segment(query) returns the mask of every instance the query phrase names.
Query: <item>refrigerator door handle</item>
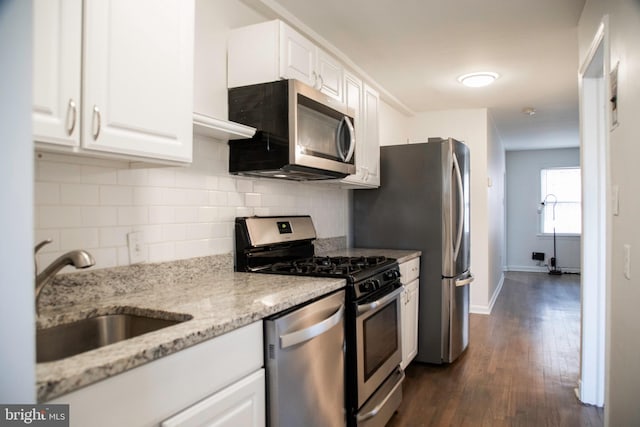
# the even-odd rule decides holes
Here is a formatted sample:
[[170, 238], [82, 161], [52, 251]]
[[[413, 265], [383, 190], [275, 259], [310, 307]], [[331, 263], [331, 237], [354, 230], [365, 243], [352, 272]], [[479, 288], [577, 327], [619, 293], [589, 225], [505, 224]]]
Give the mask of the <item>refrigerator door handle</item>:
[[458, 257], [461, 245], [462, 235], [464, 227], [465, 206], [464, 203], [464, 193], [462, 177], [457, 157], [455, 153], [453, 153], [453, 167], [456, 173], [456, 177], [458, 189], [459, 205], [458, 214], [459, 212], [458, 224], [458, 228], [454, 250], [453, 258], [455, 262]]
[[329, 317], [309, 327], [280, 336], [280, 340], [281, 348], [286, 348], [309, 340], [326, 332], [341, 322], [344, 316], [345, 307], [342, 304], [337, 311]]
[[471, 283], [475, 280], [475, 278], [471, 273], [470, 276], [464, 279], [456, 279], [455, 282], [455, 286], [460, 287], [458, 286], [463, 286], [467, 285]]

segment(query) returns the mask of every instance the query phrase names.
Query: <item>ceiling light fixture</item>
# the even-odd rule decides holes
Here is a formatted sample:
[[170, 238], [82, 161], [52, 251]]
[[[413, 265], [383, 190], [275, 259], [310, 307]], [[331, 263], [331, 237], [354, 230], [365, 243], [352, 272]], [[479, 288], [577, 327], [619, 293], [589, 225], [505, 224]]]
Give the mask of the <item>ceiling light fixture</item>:
[[482, 87], [487, 86], [494, 82], [499, 76], [499, 74], [492, 72], [477, 72], [473, 73], [467, 74], [458, 77], [458, 81], [464, 85], [470, 87]]
[[534, 116], [536, 113], [536, 109], [532, 107], [526, 107], [522, 109], [522, 113], [529, 116]]

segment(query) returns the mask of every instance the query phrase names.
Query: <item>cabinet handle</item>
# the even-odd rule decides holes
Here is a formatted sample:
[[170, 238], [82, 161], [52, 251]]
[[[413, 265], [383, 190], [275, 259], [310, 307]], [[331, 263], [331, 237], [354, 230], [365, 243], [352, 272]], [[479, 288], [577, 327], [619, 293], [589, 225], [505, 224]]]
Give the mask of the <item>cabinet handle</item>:
[[319, 83], [318, 89], [322, 89], [324, 85], [324, 82], [322, 76], [319, 74], [318, 76], [320, 84]]
[[317, 88], [316, 83], [317, 85], [318, 78], [318, 74], [314, 71], [312, 72], [313, 80], [313, 85], [311, 85], [315, 88]]
[[95, 140], [97, 140], [99, 136], [101, 128], [101, 114], [99, 109], [98, 106], [94, 105], [93, 110], [93, 129], [94, 127], [93, 138]]
[[[67, 132], [69, 136], [72, 135], [73, 132], [75, 128], [77, 117], [77, 108], [76, 104], [72, 98], [68, 100], [68, 107], [66, 119], [67, 127]], [[71, 114], [71, 122], [69, 125], [69, 117]]]

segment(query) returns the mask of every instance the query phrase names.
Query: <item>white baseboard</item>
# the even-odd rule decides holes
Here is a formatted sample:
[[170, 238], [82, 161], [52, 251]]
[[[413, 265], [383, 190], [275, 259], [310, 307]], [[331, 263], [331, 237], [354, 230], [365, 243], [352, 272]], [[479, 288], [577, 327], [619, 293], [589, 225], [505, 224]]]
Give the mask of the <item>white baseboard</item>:
[[492, 310], [504, 284], [504, 273], [502, 273], [498, 284], [492, 296], [488, 305], [470, 305], [470, 313], [479, 314], [490, 315]]
[[[512, 265], [506, 267], [504, 271], [530, 272], [548, 273], [549, 269], [545, 266], [528, 266]], [[560, 270], [567, 273], [580, 273], [580, 268], [560, 267]]]

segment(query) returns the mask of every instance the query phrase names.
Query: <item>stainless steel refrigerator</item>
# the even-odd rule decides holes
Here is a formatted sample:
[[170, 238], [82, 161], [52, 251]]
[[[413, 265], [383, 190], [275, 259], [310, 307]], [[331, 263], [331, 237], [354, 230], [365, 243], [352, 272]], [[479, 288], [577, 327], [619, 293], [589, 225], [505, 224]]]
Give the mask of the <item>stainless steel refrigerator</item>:
[[422, 251], [419, 288], [418, 350], [417, 361], [431, 363], [448, 363], [453, 361], [467, 348], [469, 340], [469, 289], [471, 282], [469, 245], [470, 239], [469, 152], [465, 144], [454, 139], [429, 138], [429, 142], [381, 147], [380, 165], [381, 184], [378, 189], [353, 191], [353, 220], [354, 246], [365, 248], [412, 249]]

